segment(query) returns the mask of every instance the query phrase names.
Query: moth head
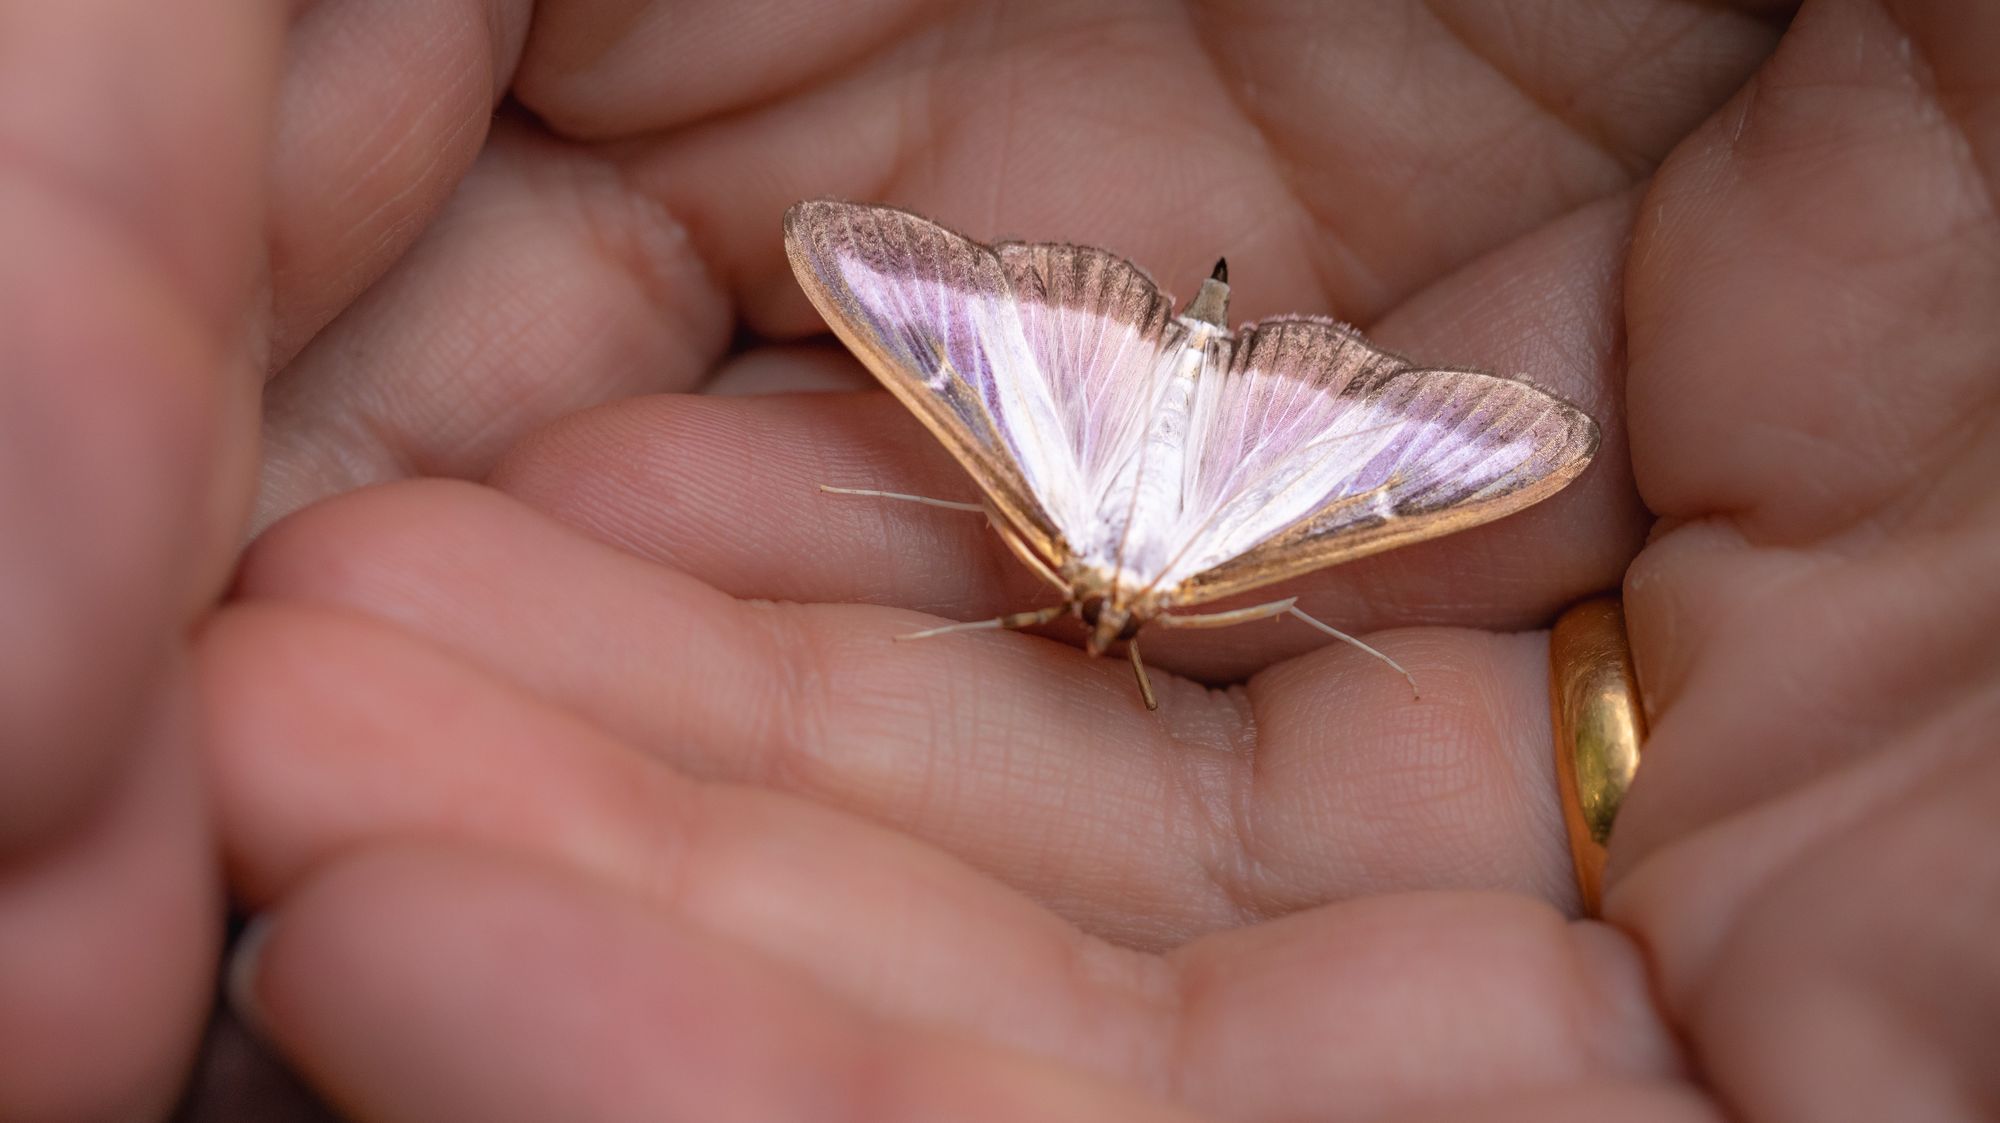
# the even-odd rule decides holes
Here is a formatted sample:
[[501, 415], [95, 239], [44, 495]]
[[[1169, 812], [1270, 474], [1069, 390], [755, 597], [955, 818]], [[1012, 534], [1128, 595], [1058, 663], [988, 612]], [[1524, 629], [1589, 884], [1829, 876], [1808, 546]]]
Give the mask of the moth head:
[[1090, 629], [1086, 642], [1087, 651], [1093, 656], [1102, 655], [1116, 642], [1132, 640], [1136, 635], [1142, 620], [1127, 608], [1102, 595], [1091, 595], [1078, 603], [1078, 614]]
[[1218, 328], [1226, 328], [1229, 292], [1227, 263], [1225, 259], [1219, 259], [1210, 277], [1202, 282], [1199, 290], [1182, 312], [1180, 317], [1205, 323]]

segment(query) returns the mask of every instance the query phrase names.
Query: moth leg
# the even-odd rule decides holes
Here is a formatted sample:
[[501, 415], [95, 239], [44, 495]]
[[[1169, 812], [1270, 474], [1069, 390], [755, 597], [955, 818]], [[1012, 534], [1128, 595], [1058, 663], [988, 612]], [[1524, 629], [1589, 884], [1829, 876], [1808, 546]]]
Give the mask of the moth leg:
[[854, 489], [821, 484], [819, 490], [826, 493], [887, 499], [910, 502], [943, 509], [982, 513], [987, 510], [983, 504], [942, 500], [918, 495], [867, 489]]
[[915, 640], [962, 632], [1003, 629], [1014, 630], [1034, 627], [1051, 622], [1069, 611], [1069, 604], [1061, 604], [1041, 609], [1011, 614], [993, 619], [947, 625], [894, 637], [898, 640]]
[[1393, 659], [1377, 649], [1306, 614], [1295, 607], [1288, 608], [1288, 613], [1319, 630], [1351, 645], [1382, 661], [1403, 675], [1411, 687], [1414, 700], [1421, 697], [1414, 677], [1403, 667]]
[[1222, 628], [1283, 615], [1294, 608], [1296, 597], [1236, 610], [1204, 614], [1184, 615], [1161, 614], [1151, 621], [1154, 625], [1178, 628]]
[[1127, 641], [1128, 656], [1134, 671], [1144, 704], [1149, 711], [1156, 711], [1159, 707], [1158, 700], [1140, 655], [1136, 641]]

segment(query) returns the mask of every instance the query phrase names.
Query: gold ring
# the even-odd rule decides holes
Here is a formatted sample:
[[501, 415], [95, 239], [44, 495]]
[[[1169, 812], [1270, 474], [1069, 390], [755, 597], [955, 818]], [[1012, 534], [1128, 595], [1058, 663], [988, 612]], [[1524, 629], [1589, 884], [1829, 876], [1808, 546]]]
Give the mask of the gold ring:
[[1555, 623], [1550, 640], [1550, 680], [1553, 730], [1560, 797], [1584, 913], [1595, 916], [1599, 911], [1607, 843], [1616, 815], [1636, 770], [1646, 730], [1621, 601], [1613, 595], [1582, 602], [1565, 611]]

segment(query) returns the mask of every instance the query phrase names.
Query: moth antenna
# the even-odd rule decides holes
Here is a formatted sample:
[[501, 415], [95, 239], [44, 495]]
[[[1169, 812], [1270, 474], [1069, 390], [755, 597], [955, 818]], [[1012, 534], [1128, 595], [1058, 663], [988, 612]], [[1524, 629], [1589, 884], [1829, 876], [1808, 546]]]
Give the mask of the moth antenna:
[[908, 502], [949, 510], [985, 513], [986, 508], [983, 504], [943, 500], [911, 494], [868, 489], [856, 489], [823, 484], [817, 486], [822, 493], [877, 498]]
[[924, 639], [955, 633], [998, 629], [1015, 630], [1038, 626], [1051, 622], [1069, 610], [1067, 603], [1042, 609], [1011, 614], [992, 619], [946, 625], [893, 637], [899, 641], [906, 641]]
[[1288, 613], [1317, 629], [1349, 644], [1380, 660], [1401, 674], [1411, 686], [1414, 701], [1421, 698], [1415, 678], [1402, 665], [1384, 653], [1360, 640], [1328, 625], [1308, 615], [1294, 606], [1288, 609]]
[[1128, 656], [1134, 671], [1144, 704], [1149, 711], [1156, 711], [1159, 707], [1158, 700], [1141, 657], [1135, 640], [1127, 642]]

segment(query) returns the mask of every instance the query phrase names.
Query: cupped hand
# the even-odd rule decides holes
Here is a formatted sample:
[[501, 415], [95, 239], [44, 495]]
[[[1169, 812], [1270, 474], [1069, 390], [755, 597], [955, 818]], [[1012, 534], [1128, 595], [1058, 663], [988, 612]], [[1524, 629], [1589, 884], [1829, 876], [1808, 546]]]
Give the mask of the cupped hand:
[[[1778, 42], [1777, 16], [1660, 3], [1529, 20], [1488, 5], [1004, 8], [664, 5], [515, 7], [320, 3], [293, 28], [270, 185], [267, 440], [257, 525], [360, 483], [448, 475], [329, 500], [266, 533], [197, 651], [214, 793], [236, 890], [267, 917], [240, 982], [261, 1029], [328, 1096], [365, 1118], [733, 1117], [1876, 1118], [1979, 1104], [1976, 1059], [2000, 966], [1979, 936], [1993, 927], [1993, 665], [1992, 372], [1994, 109], [1980, 79], [2000, 36], [1958, 5], [1809, 5]], [[1420, 361], [1521, 371], [1591, 408], [1609, 434], [1597, 467], [1562, 497], [1506, 523], [1318, 575], [1298, 588], [1311, 612], [1370, 636], [1417, 673], [1424, 700], [1363, 656], [1277, 624], [1173, 639], [1159, 714], [1138, 708], [1125, 669], [1052, 638], [992, 634], [895, 645], [900, 631], [1041, 603], [976, 519], [825, 497], [818, 482], [968, 497], [970, 485], [880, 393], [630, 398], [638, 390], [861, 387], [851, 361], [803, 341], [818, 329], [782, 264], [775, 219], [793, 198], [825, 194], [899, 202], [981, 237], [1068, 238], [1114, 247], [1181, 291], [1226, 251], [1242, 315], [1332, 311]], [[1626, 579], [1634, 642], [1655, 725], [1647, 767], [1617, 838], [1608, 925], [1575, 922], [1547, 749], [1545, 644], [1525, 628], [1624, 573], [1655, 513], [1665, 519]], [[518, 101], [479, 147], [485, 103], [504, 87]]]

